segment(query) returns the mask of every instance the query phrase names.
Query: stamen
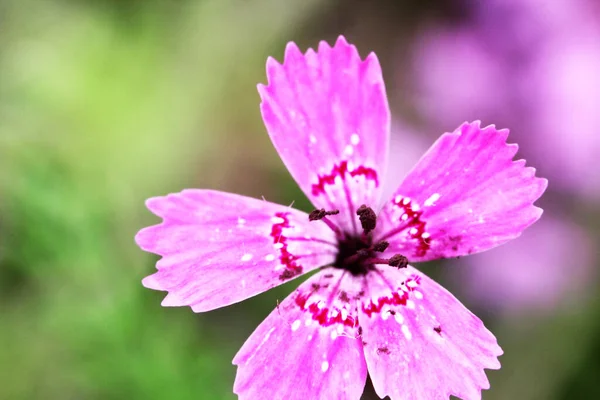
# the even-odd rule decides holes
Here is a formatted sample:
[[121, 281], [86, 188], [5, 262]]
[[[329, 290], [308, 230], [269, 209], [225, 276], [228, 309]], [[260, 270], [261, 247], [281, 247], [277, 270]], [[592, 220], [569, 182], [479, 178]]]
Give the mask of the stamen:
[[389, 244], [389, 242], [385, 241], [380, 241], [380, 242], [376, 244], [372, 247], [373, 251], [378, 252], [383, 252], [388, 248]]
[[335, 233], [338, 239], [342, 238], [342, 234], [338, 227], [330, 220], [326, 217], [323, 217], [321, 220]]
[[373, 209], [363, 204], [358, 209], [356, 213], [359, 217], [364, 233], [367, 234], [375, 229], [377, 217]]
[[389, 259], [388, 265], [396, 267], [400, 269], [401, 268], [406, 268], [408, 265], [408, 260], [405, 256], [398, 254], [396, 254]]
[[309, 221], [315, 221], [322, 220], [328, 227], [334, 231], [337, 237], [340, 238], [342, 237], [342, 234], [337, 226], [333, 222], [329, 220], [326, 216], [339, 214], [339, 210], [325, 211], [325, 209], [315, 209], [309, 213]]
[[326, 209], [314, 209], [309, 215], [309, 221], [314, 221], [323, 219], [326, 216], [339, 214], [339, 210], [327, 211], [324, 210]]
[[376, 258], [365, 259], [365, 263], [376, 264], [387, 264], [387, 265], [399, 268], [406, 268], [408, 265], [408, 260], [404, 255], [397, 254], [388, 259]]

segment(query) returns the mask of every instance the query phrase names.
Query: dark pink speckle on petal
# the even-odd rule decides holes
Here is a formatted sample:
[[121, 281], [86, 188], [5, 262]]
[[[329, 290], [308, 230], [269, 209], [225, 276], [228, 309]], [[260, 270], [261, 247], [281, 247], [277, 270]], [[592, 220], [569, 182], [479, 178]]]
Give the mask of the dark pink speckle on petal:
[[[362, 310], [369, 318], [374, 314], [382, 313], [381, 312], [385, 305], [392, 306], [397, 306], [395, 305], [413, 307], [413, 303], [408, 303], [410, 297], [410, 293], [414, 291], [419, 286], [421, 277], [413, 275], [404, 281], [401, 282], [397, 289], [383, 296], [377, 298], [367, 303], [362, 305]], [[396, 315], [394, 309], [389, 311], [392, 315]]]
[[289, 214], [280, 212], [275, 214], [274, 221], [270, 235], [273, 239], [274, 248], [279, 252], [279, 258], [281, 263], [285, 268], [283, 272], [279, 275], [279, 280], [287, 280], [292, 278], [301, 274], [303, 270], [302, 266], [295, 262], [299, 258], [288, 251], [288, 238], [283, 233], [283, 228], [290, 228], [290, 224], [287, 215]]
[[380, 185], [379, 184], [377, 173], [374, 169], [360, 165], [350, 170], [348, 166], [348, 161], [342, 161], [339, 165], [335, 165], [330, 173], [326, 175], [320, 175], [318, 178], [318, 183], [312, 184], [312, 194], [316, 196], [325, 193], [325, 186], [334, 184], [336, 178], [340, 178], [341, 180], [345, 180], [347, 175], [353, 177], [362, 176], [366, 179], [373, 181], [376, 187]]
[[[354, 327], [358, 326], [358, 319], [355, 312], [350, 308], [343, 307], [341, 308], [334, 305], [328, 305], [326, 301], [321, 299], [311, 301], [311, 293], [304, 294], [300, 293], [295, 298], [296, 305], [310, 314], [312, 319], [316, 321], [322, 326], [329, 326], [335, 324], [341, 324], [350, 327]], [[344, 301], [344, 295], [340, 293], [338, 298], [344, 303], [348, 303], [349, 299], [346, 293], [345, 298], [348, 301]]]

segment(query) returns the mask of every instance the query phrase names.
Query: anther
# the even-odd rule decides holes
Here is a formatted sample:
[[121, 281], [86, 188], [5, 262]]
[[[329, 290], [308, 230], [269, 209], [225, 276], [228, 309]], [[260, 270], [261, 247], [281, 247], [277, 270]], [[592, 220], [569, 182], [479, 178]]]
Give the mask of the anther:
[[363, 204], [357, 209], [356, 213], [359, 217], [364, 233], [367, 234], [373, 230], [376, 226], [376, 221], [377, 217], [373, 209]]
[[400, 269], [401, 268], [406, 268], [408, 265], [408, 260], [405, 256], [398, 254], [396, 254], [389, 259], [388, 264], [388, 265], [396, 267]]
[[366, 263], [375, 264], [384, 264], [395, 267], [399, 268], [406, 268], [408, 265], [408, 260], [404, 255], [397, 254], [388, 259], [378, 258], [372, 258], [365, 260]]
[[326, 209], [316, 209], [309, 213], [309, 221], [313, 221], [320, 220], [327, 216], [331, 215], [335, 215], [339, 214], [339, 210], [327, 211], [324, 210]]
[[383, 241], [379, 242], [372, 247], [373, 251], [378, 252], [383, 252], [388, 248], [389, 244], [390, 243], [386, 241]]

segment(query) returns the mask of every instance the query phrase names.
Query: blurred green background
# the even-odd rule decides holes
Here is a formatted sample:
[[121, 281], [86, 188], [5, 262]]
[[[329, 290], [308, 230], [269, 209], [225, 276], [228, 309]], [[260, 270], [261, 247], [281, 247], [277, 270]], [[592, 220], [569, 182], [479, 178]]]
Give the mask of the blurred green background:
[[[467, 12], [465, 2], [352, 1], [208, 0], [198, 1], [2, 0], [0, 10], [0, 399], [233, 399], [233, 355], [263, 318], [297, 285], [297, 281], [237, 305], [205, 314], [195, 314], [188, 308], [160, 308], [163, 293], [143, 289], [139, 280], [153, 272], [156, 258], [139, 250], [132, 239], [139, 228], [158, 222], [144, 207], [145, 198], [191, 187], [212, 188], [259, 197], [309, 210], [309, 205], [281, 163], [262, 125], [255, 84], [265, 81], [264, 64], [270, 54], [281, 60], [285, 43], [293, 39], [304, 49], [344, 33], [365, 55], [374, 49], [382, 62], [392, 108], [398, 120], [418, 120], [410, 96], [401, 90], [407, 50], [416, 31], [432, 21], [454, 21]], [[596, 273], [551, 308], [504, 312], [485, 306], [461, 292], [461, 286], [446, 278], [443, 265], [426, 266], [423, 270], [450, 287], [458, 298], [485, 320], [505, 351], [502, 370], [488, 373], [493, 388], [483, 394], [485, 399], [600, 399], [600, 304]], [[596, 255], [600, 228], [598, 202], [579, 199], [568, 192], [556, 192], [541, 202], [582, 228]]]

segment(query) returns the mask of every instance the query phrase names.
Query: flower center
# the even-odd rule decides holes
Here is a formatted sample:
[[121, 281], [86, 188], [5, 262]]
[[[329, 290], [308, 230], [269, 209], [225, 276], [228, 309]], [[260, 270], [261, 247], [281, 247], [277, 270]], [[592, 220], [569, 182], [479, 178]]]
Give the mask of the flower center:
[[[405, 268], [409, 264], [407, 259], [404, 255], [396, 254], [389, 258], [380, 258], [378, 253], [384, 253], [390, 244], [386, 241], [381, 241], [374, 243], [371, 232], [376, 228], [377, 216], [373, 209], [362, 204], [355, 213], [358, 215], [363, 231], [360, 236], [344, 234], [338, 238], [338, 253], [333, 267], [345, 270], [356, 276], [361, 276], [365, 275], [374, 269], [376, 264], [384, 264], [400, 268]], [[323, 209], [317, 209], [310, 213], [309, 220], [314, 221], [322, 220], [335, 230], [334, 231], [339, 232], [327, 216], [339, 215], [339, 210], [327, 211]]]
[[371, 245], [371, 237], [345, 237], [338, 242], [339, 249], [337, 257], [333, 266], [342, 269], [349, 271], [351, 274], [356, 276], [365, 275], [373, 269], [373, 265], [366, 262], [365, 261], [370, 258], [374, 258], [374, 252]]

